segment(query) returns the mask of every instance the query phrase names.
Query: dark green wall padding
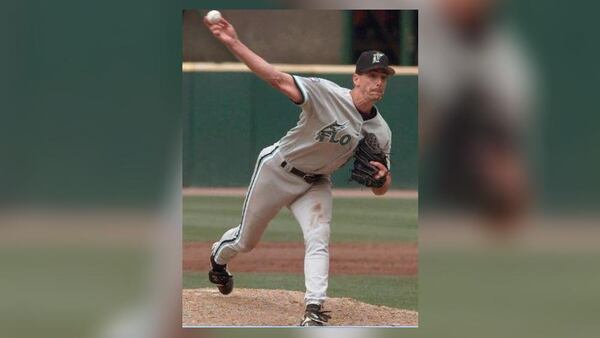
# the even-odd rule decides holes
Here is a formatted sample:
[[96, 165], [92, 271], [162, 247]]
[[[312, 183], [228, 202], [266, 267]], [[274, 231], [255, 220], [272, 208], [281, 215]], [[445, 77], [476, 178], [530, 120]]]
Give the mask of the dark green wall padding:
[[[183, 185], [201, 187], [243, 187], [248, 185], [257, 156], [261, 149], [275, 142], [297, 123], [300, 109], [281, 94], [256, 77], [253, 73], [239, 72], [191, 72], [183, 74], [182, 94], [183, 100]], [[393, 76], [389, 81], [385, 97], [378, 107], [392, 130], [392, 158], [393, 189], [416, 189], [418, 182], [418, 97], [417, 93], [418, 79], [416, 75]], [[350, 164], [340, 169], [333, 176], [334, 186], [343, 188], [360, 187], [356, 184], [347, 182]], [[350, 74], [319, 75], [318, 77], [326, 78], [348, 88], [352, 86]], [[299, 74], [304, 77], [317, 75]]]

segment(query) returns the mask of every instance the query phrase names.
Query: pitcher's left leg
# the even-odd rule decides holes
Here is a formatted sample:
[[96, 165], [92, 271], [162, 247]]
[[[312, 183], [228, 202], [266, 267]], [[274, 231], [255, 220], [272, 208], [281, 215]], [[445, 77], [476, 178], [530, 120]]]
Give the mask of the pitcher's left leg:
[[302, 228], [305, 245], [305, 258], [304, 262], [305, 284], [306, 288], [305, 301], [306, 304], [321, 304], [325, 301], [328, 284], [329, 258], [329, 249], [330, 227], [332, 211], [332, 203], [331, 184], [328, 179], [323, 179], [322, 181], [314, 185], [304, 194], [292, 203], [289, 207]]

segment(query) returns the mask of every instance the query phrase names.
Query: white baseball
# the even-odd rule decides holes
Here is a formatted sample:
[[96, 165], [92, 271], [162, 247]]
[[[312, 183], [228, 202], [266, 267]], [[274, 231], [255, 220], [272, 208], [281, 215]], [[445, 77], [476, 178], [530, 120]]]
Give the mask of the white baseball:
[[218, 22], [220, 21], [222, 17], [220, 12], [216, 10], [212, 10], [207, 13], [206, 17], [209, 23], [213, 24]]

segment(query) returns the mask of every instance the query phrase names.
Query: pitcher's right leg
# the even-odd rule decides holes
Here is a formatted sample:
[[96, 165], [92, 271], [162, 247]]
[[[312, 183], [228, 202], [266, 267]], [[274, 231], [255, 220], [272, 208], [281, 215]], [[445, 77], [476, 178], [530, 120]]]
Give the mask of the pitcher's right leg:
[[274, 218], [281, 208], [295, 199], [297, 195], [303, 193], [307, 188], [302, 180], [300, 185], [297, 179], [281, 168], [281, 157], [278, 153], [278, 146], [274, 145], [263, 150], [259, 156], [243, 207], [241, 224], [227, 231], [218, 242], [213, 245], [211, 256], [212, 269], [209, 273], [209, 279], [219, 286], [219, 290], [223, 293], [232, 291], [232, 277], [225, 268], [226, 264], [240, 252], [247, 252], [253, 249], [258, 243], [270, 221]]
[[254, 247], [269, 222], [252, 222], [247, 216], [248, 210], [251, 200], [259, 190], [261, 190], [259, 186], [263, 180], [260, 176], [264, 166], [265, 162], [272, 158], [278, 148], [276, 144], [262, 150], [258, 157], [244, 203], [242, 213], [242, 218], [239, 225], [225, 232], [219, 241], [213, 244], [210, 259], [211, 268], [208, 273], [209, 281], [217, 285], [218, 289], [222, 294], [226, 295], [232, 292], [234, 284], [233, 275], [226, 270], [226, 265], [238, 252], [247, 251]]
[[279, 146], [277, 144], [263, 149], [260, 154], [255, 167], [243, 206], [241, 221], [239, 225], [229, 230], [223, 235], [219, 241], [213, 244], [212, 253], [215, 262], [221, 265], [225, 265], [240, 252], [247, 252], [251, 250], [255, 247], [271, 219], [275, 216], [282, 206], [277, 201], [282, 198], [269, 198], [274, 196], [265, 185], [276, 179], [271, 173], [272, 169], [267, 165], [273, 158]]

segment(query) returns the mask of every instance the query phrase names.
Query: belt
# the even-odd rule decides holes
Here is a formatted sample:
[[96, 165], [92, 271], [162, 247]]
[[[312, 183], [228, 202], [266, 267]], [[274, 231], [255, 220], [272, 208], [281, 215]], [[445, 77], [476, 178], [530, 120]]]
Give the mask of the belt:
[[[310, 184], [314, 183], [320, 180], [323, 176], [324, 175], [312, 174], [307, 174], [300, 170], [296, 168], [293, 167], [288, 171], [295, 175], [300, 177]], [[288, 164], [287, 161], [283, 161], [280, 166], [285, 169]]]

